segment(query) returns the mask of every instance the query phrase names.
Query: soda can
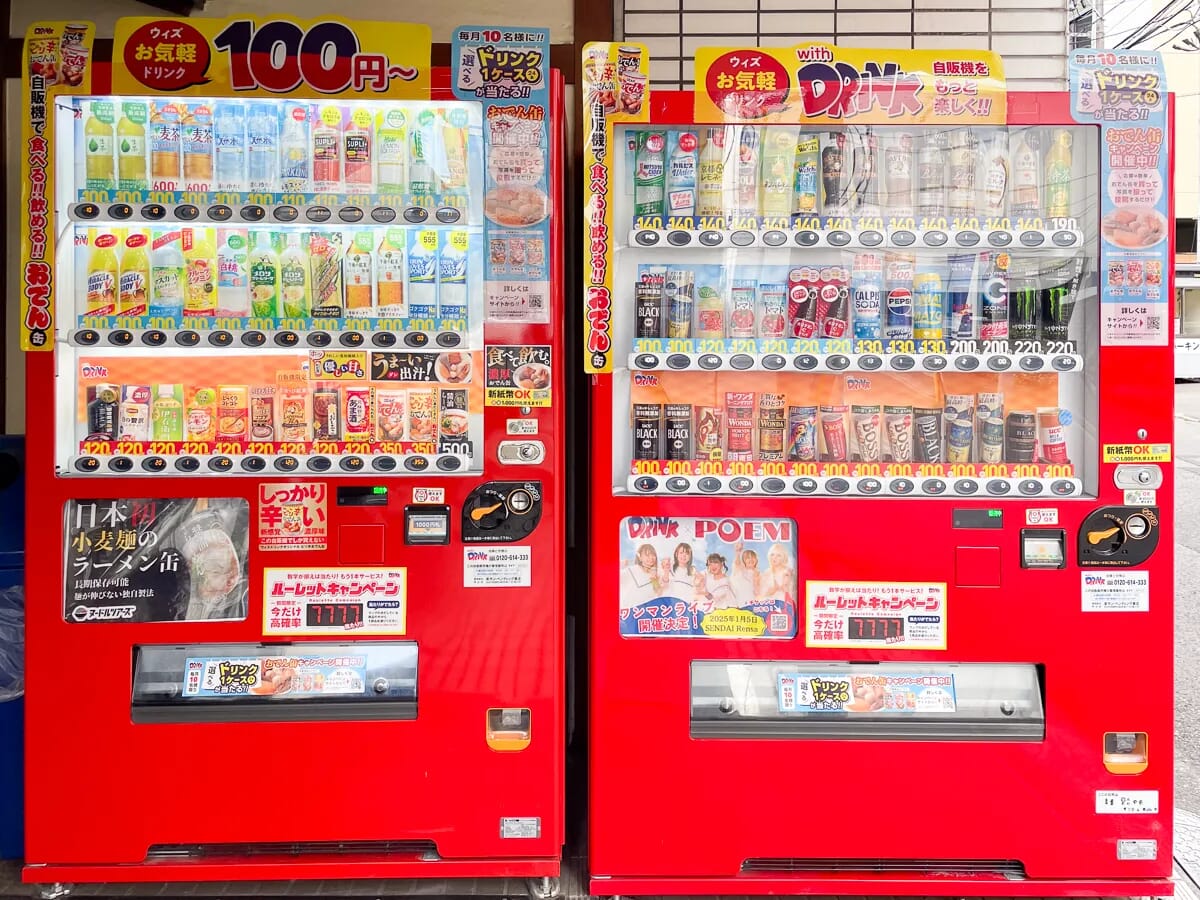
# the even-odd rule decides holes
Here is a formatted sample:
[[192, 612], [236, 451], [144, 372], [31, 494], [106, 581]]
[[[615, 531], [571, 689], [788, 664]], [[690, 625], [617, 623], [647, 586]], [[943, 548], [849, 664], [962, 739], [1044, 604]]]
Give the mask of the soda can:
[[644, 272], [635, 286], [636, 318], [636, 338], [659, 338], [664, 336], [663, 319], [664, 273], [660, 270]]
[[668, 310], [668, 321], [667, 336], [671, 338], [690, 338], [691, 334], [694, 304], [695, 280], [693, 271], [684, 269], [667, 271], [664, 286], [664, 296]]
[[662, 458], [660, 442], [663, 408], [661, 404], [640, 404], [634, 404], [633, 414], [634, 424], [634, 451], [633, 456], [635, 460], [656, 460]]
[[972, 290], [976, 263], [976, 254], [958, 254], [949, 256], [950, 270], [948, 289], [950, 312], [949, 339], [954, 340], [967, 341], [976, 339], [978, 335], [978, 315], [976, 311], [976, 293]]
[[787, 412], [787, 441], [786, 456], [788, 461], [817, 462], [817, 406], [789, 406]]
[[692, 434], [692, 406], [688, 404], [668, 404], [665, 408], [665, 424], [666, 438], [665, 443], [666, 459], [675, 461], [693, 459]]
[[877, 253], [860, 253], [855, 256], [852, 293], [852, 314], [854, 339], [859, 340], [877, 340], [881, 338], [882, 294], [882, 258]]
[[914, 275], [913, 288], [913, 337], [917, 340], [941, 340], [944, 336], [944, 300], [942, 279], [937, 272], [921, 272]]
[[883, 336], [884, 340], [911, 340], [913, 336], [913, 301], [914, 257], [907, 254], [896, 254], [888, 253], [885, 258], [885, 280], [884, 323]]
[[788, 303], [786, 285], [774, 283], [758, 285], [758, 338], [782, 339], [788, 336], [788, 324], [787, 313]]
[[980, 296], [981, 317], [980, 338], [984, 341], [1006, 341], [1009, 335], [1009, 281], [1008, 277], [1009, 253], [980, 253], [980, 269], [985, 273]]

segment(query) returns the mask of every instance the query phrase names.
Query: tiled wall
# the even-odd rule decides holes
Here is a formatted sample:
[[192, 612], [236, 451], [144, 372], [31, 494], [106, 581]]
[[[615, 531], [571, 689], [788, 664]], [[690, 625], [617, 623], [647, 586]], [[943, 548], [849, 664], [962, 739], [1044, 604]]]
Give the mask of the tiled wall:
[[693, 53], [698, 46], [788, 46], [810, 40], [822, 40], [847, 46], [934, 49], [992, 49], [1003, 55], [1007, 78], [1015, 90], [1056, 90], [1066, 88], [1067, 0], [616, 0], [616, 30], [625, 38], [646, 43], [652, 62], [651, 78], [658, 89], [691, 89]]

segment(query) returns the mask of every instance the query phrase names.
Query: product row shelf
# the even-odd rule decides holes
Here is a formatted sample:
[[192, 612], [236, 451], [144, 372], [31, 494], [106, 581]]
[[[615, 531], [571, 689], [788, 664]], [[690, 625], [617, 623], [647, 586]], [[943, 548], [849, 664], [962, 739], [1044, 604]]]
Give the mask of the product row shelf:
[[635, 248], [752, 248], [859, 249], [894, 249], [899, 250], [971, 248], [979, 247], [1017, 250], [1072, 249], [1084, 246], [1084, 233], [1074, 228], [1049, 229], [1039, 228], [945, 228], [916, 229], [900, 228], [777, 228], [765, 230], [737, 229], [667, 229], [634, 227], [629, 234], [629, 246]]
[[788, 477], [776, 475], [641, 475], [630, 475], [627, 489], [634, 494], [681, 495], [685, 494], [726, 495], [905, 497], [1073, 497], [1082, 495], [1082, 483], [1075, 478], [999, 477], [944, 477], [853, 475]]
[[274, 347], [284, 349], [310, 347], [320, 349], [336, 345], [353, 349], [361, 348], [452, 349], [464, 348], [468, 337], [463, 320], [360, 319], [296, 320], [230, 319], [186, 319], [182, 320], [132, 319], [115, 317], [104, 320], [88, 320], [88, 326], [68, 332], [68, 343], [80, 347], [168, 347], [209, 349]]
[[68, 209], [68, 219], [79, 222], [109, 221], [128, 222], [228, 223], [257, 224], [322, 224], [331, 223], [360, 224], [389, 224], [399, 222], [416, 225], [429, 224], [457, 225], [466, 223], [468, 211], [456, 206], [433, 207], [376, 203], [369, 199], [331, 198], [328, 203], [299, 204], [286, 202], [250, 203], [229, 202], [129, 203], [122, 202], [106, 203], [84, 202], [73, 204]]
[[260, 475], [272, 473], [291, 474], [313, 473], [334, 475], [363, 473], [418, 474], [433, 471], [443, 474], [467, 473], [471, 464], [471, 456], [454, 453], [420, 452], [381, 453], [309, 452], [303, 445], [296, 453], [282, 452], [276, 447], [264, 448], [266, 452], [250, 452], [255, 448], [232, 448], [237, 452], [220, 452], [223, 448], [213, 448], [216, 452], [178, 453], [174, 451], [186, 448], [172, 446], [160, 448], [151, 446], [149, 453], [137, 452], [86, 453], [73, 457], [65, 474], [97, 475], [198, 474], [231, 474]]
[[960, 353], [923, 355], [904, 353], [736, 353], [685, 353], [633, 352], [628, 359], [629, 369], [636, 371], [789, 371], [812, 372], [940, 372], [945, 371], [1002, 373], [1012, 371], [1030, 373], [1049, 372], [1066, 373], [1083, 371], [1083, 357], [1074, 353]]

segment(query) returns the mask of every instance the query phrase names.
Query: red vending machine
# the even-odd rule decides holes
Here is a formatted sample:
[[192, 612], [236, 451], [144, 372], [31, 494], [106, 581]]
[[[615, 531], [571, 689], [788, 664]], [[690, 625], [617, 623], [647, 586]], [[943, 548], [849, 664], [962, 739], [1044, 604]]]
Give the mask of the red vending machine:
[[[588, 168], [585, 237], [585, 350], [594, 404], [591, 645], [590, 886], [593, 895], [754, 894], [1154, 895], [1171, 893], [1172, 713], [1171, 107], [1156, 54], [1076, 52], [1069, 93], [1007, 92], [1000, 58], [988, 52], [863, 50], [831, 46], [697, 50], [694, 93], [646, 93], [646, 49], [597, 43], [585, 49]], [[1130, 648], [1137, 648], [1138, 677], [1117, 674]]]
[[41, 229], [26, 232], [29, 530], [43, 541], [28, 571], [27, 882], [526, 877], [536, 893], [555, 891], [564, 836], [562, 276], [562, 78], [548, 68], [548, 32], [467, 27], [455, 31], [452, 70], [430, 72], [429, 28], [398, 23], [245, 19], [128, 19], [117, 25], [112, 74], [69, 96], [53, 85], [57, 45], [29, 39], [30, 132], [46, 152], [29, 154], [26, 183]]

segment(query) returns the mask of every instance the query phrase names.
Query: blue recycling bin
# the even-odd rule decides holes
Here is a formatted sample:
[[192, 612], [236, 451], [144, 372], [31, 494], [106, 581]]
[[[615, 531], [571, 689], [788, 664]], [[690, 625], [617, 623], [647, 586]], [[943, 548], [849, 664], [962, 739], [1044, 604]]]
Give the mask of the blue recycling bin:
[[[23, 857], [23, 787], [24, 729], [23, 698], [0, 702], [0, 859], [16, 859]], [[23, 436], [0, 435], [0, 524], [0, 590], [23, 585], [25, 496], [24, 485], [25, 461]]]

